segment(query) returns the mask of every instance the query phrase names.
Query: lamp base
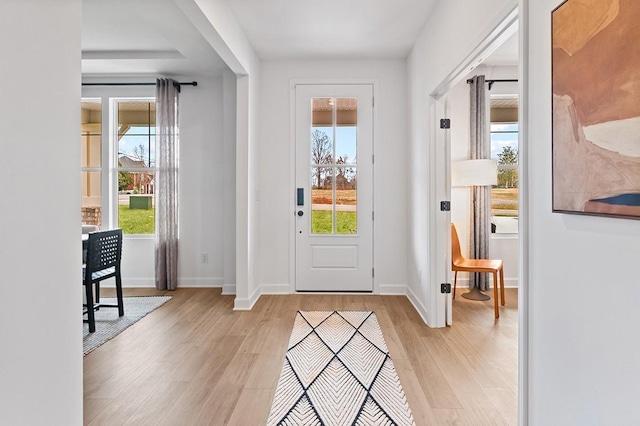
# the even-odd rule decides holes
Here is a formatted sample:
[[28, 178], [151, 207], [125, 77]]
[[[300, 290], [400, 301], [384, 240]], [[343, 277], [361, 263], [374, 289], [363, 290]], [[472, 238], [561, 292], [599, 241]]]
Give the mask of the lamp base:
[[490, 296], [487, 295], [481, 292], [477, 287], [473, 287], [466, 293], [462, 294], [462, 298], [463, 297], [470, 300], [481, 301], [485, 301], [490, 299]]

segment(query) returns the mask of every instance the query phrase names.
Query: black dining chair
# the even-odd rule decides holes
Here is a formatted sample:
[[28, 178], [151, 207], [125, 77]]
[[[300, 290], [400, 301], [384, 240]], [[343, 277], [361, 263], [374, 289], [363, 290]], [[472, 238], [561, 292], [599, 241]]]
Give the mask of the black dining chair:
[[[86, 262], [83, 266], [83, 284], [85, 288], [86, 302], [83, 306], [83, 314], [87, 313], [87, 319], [82, 321], [89, 323], [89, 332], [95, 332], [95, 311], [103, 307], [117, 307], [119, 316], [124, 316], [121, 275], [122, 229], [89, 232], [86, 246], [87, 250]], [[106, 305], [100, 303], [100, 281], [115, 277], [117, 305]], [[94, 286], [95, 288], [95, 300], [94, 297]]]

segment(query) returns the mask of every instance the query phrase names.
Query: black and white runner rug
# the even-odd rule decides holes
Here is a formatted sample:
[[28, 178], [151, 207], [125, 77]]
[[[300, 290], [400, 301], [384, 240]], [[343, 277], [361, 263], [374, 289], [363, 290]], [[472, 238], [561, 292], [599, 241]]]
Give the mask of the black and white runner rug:
[[273, 401], [267, 425], [415, 425], [413, 417], [387, 348], [375, 314], [370, 311], [299, 311], [296, 317], [284, 363]]

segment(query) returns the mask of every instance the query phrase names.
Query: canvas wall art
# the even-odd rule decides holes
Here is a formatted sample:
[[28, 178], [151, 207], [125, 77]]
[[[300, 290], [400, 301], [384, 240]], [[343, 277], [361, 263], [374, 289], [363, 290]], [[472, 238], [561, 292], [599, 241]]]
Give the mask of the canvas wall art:
[[567, 0], [558, 6], [552, 13], [553, 161], [553, 211], [557, 212], [614, 216], [640, 219], [640, 0]]

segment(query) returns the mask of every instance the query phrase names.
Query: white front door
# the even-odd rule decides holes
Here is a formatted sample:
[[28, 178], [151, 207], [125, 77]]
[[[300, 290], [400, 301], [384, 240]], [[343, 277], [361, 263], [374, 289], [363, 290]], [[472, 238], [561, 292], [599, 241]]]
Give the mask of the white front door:
[[296, 188], [295, 205], [296, 236], [295, 265], [296, 270], [295, 287], [297, 291], [373, 291], [373, 86], [368, 84], [356, 85], [303, 85], [295, 85]]

